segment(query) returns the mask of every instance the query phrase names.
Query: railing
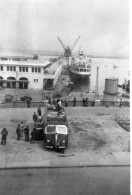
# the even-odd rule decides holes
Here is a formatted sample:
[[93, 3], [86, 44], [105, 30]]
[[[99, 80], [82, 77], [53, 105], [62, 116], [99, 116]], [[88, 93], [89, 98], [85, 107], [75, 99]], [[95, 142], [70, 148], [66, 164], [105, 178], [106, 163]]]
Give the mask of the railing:
[[[102, 106], [109, 107], [130, 107], [130, 102], [122, 102], [121, 106], [120, 103], [121, 102], [116, 101], [110, 102], [112, 101], [99, 101], [97, 102], [89, 101], [86, 103], [85, 103], [82, 101], [75, 101], [77, 102], [70, 101], [64, 102], [66, 101], [62, 101], [62, 106], [65, 107], [104, 107]], [[42, 106], [40, 107], [45, 107], [45, 103], [46, 104], [44, 101], [36, 101], [26, 102], [18, 101], [16, 102], [1, 102], [0, 104], [0, 108], [24, 108], [33, 107], [37, 107]]]

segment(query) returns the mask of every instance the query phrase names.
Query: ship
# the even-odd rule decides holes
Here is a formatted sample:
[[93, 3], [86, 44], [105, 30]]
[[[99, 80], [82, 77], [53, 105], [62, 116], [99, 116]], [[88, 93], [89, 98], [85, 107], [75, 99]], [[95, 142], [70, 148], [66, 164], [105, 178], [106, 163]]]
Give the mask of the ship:
[[77, 79], [81, 78], [82, 79], [88, 79], [90, 77], [91, 73], [91, 66], [92, 60], [88, 58], [88, 57], [83, 54], [83, 51], [80, 52], [79, 50], [79, 53], [75, 56], [71, 58], [71, 61], [69, 67], [70, 73], [72, 76], [73, 77]]

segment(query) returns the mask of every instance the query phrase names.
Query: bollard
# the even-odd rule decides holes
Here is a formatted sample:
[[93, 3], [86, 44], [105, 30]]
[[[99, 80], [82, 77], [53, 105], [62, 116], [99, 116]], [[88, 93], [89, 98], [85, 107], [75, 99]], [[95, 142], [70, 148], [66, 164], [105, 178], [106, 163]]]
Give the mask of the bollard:
[[128, 152], [130, 152], [130, 141], [128, 141]]

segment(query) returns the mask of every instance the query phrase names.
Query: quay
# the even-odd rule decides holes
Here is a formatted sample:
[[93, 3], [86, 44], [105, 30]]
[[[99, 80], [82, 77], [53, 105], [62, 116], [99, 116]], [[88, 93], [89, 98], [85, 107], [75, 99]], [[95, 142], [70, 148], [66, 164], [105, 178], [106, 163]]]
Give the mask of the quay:
[[[130, 132], [121, 127], [116, 121], [117, 116], [122, 117], [130, 115], [130, 108], [126, 107], [125, 108], [111, 107], [109, 109], [105, 107], [90, 107], [86, 108], [82, 107], [68, 107], [64, 109], [68, 117], [69, 133], [69, 144], [64, 154], [57, 153], [57, 152], [45, 149], [42, 141], [36, 141], [35, 144], [25, 143], [23, 136], [20, 141], [17, 141], [16, 129], [18, 124], [23, 120], [24, 126], [29, 125], [30, 133], [33, 127], [33, 121], [32, 116], [34, 112], [36, 112], [37, 108], [1, 108], [2, 115], [0, 115], [1, 126], [0, 129], [7, 128], [8, 131], [7, 144], [6, 146], [0, 146], [0, 153], [1, 159], [0, 164], [0, 168], [7, 168], [40, 167], [56, 167], [93, 166], [130, 166]], [[42, 108], [42, 115], [44, 112], [45, 108]]]

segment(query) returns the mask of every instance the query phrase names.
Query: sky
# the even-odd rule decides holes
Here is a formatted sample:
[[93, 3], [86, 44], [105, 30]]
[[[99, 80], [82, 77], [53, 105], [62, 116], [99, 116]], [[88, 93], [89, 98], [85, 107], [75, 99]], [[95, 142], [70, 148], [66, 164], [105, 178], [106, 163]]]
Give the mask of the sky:
[[60, 0], [0, 0], [0, 50], [9, 48], [12, 49], [20, 49], [24, 48], [34, 50], [38, 50], [63, 51], [63, 49], [58, 41], [57, 37], [60, 37], [65, 46], [72, 46], [80, 34], [81, 37], [75, 47], [73, 51], [78, 51], [80, 47], [84, 52], [89, 54], [98, 55], [123, 55], [127, 56], [129, 49], [129, 0]]

